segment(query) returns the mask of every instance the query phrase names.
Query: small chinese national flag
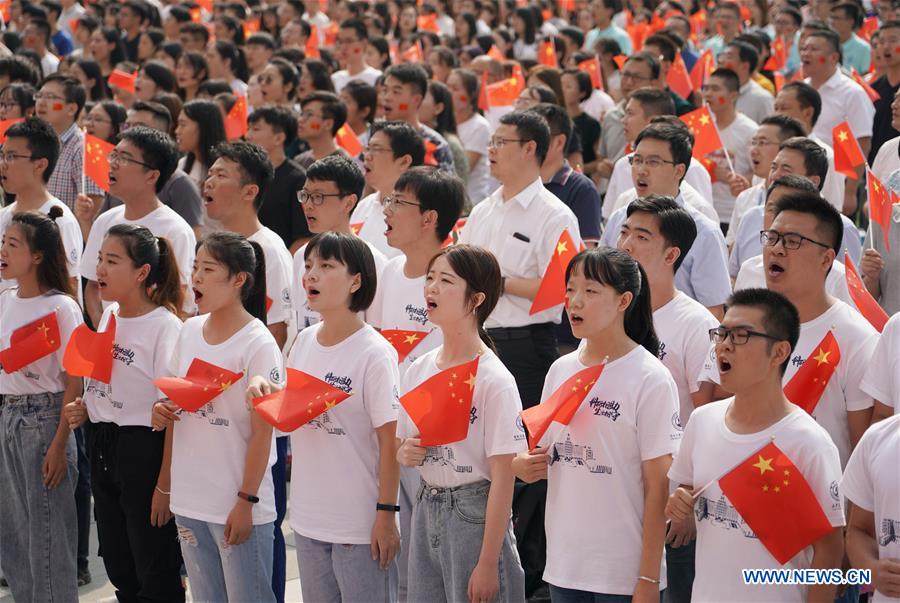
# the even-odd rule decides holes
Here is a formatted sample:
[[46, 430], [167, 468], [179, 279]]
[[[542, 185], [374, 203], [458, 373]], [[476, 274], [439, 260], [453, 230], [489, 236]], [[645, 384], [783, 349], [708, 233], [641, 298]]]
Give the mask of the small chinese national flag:
[[833, 136], [834, 164], [835, 170], [844, 174], [850, 179], [858, 180], [857, 168], [865, 164], [865, 159], [858, 143], [848, 123], [844, 121], [833, 128]]
[[63, 367], [69, 375], [91, 378], [109, 384], [111, 379], [114, 345], [117, 324], [115, 314], [111, 314], [105, 330], [101, 332], [92, 331], [86, 324], [81, 324], [73, 331], [67, 344], [63, 359]]
[[429, 333], [425, 331], [404, 330], [394, 329], [386, 329], [381, 331], [382, 336], [394, 347], [398, 354], [398, 362], [402, 363], [408, 355]]
[[350, 226], [351, 231], [354, 235], [358, 236], [363, 226], [364, 226], [364, 222], [360, 222], [358, 223], [351, 223]]
[[538, 56], [538, 63], [549, 67], [556, 68], [558, 67], [558, 62], [557, 55], [553, 38], [549, 37], [550, 38], [545, 38], [541, 41]]
[[846, 282], [850, 296], [856, 307], [875, 329], [882, 332], [889, 318], [886, 312], [877, 302], [865, 287], [849, 255], [845, 252], [844, 261]]
[[886, 247], [890, 251], [889, 233], [891, 218], [894, 204], [900, 201], [895, 193], [884, 186], [871, 170], [867, 168], [866, 171], [870, 220], [880, 225], [883, 233]]
[[487, 104], [491, 107], [496, 107], [511, 106], [515, 101], [525, 86], [525, 80], [520, 68], [517, 64], [511, 77], [493, 84], [487, 85]]
[[639, 52], [642, 48], [645, 40], [650, 34], [650, 24], [642, 21], [631, 25], [626, 25], [626, 30], [632, 42], [633, 52]]
[[420, 63], [424, 61], [424, 53], [420, 41], [416, 40], [414, 44], [401, 53], [401, 62], [418, 62]]
[[328, 26], [325, 31], [324, 38], [324, 42], [327, 47], [332, 47], [336, 44], [337, 37], [339, 30], [339, 25], [335, 22], [331, 22]]
[[417, 17], [417, 27], [419, 30], [431, 32], [437, 34], [441, 33], [437, 21], [437, 13], [433, 13], [428, 15], [422, 15]]
[[261, 17], [255, 17], [247, 20], [243, 22], [243, 27], [245, 36], [249, 37], [251, 35], [259, 32], [261, 28]]
[[17, 329], [11, 334], [9, 347], [0, 351], [0, 364], [6, 373], [10, 374], [58, 350], [62, 344], [56, 315], [55, 311]]
[[316, 25], [310, 25], [310, 33], [306, 41], [304, 50], [305, 58], [320, 59], [321, 55], [319, 49], [319, 37]]
[[283, 432], [292, 432], [348, 398], [351, 394], [333, 386], [326, 382], [297, 369], [287, 368], [287, 383], [285, 389], [254, 399], [253, 404], [257, 412], [269, 423]]
[[687, 125], [694, 137], [693, 156], [697, 158], [701, 158], [712, 152], [722, 148], [723, 144], [709, 110], [708, 107], [705, 106], [681, 116], [680, 119]]
[[525, 427], [528, 442], [529, 452], [539, 445], [541, 439], [553, 421], [567, 426], [584, 399], [604, 370], [605, 362], [598, 365], [586, 368], [573, 375], [561, 385], [544, 401], [521, 412], [522, 421]]
[[484, 111], [488, 110], [490, 107], [488, 97], [487, 69], [482, 72], [480, 85], [479, 89], [478, 108]]
[[692, 81], [680, 52], [677, 52], [675, 59], [667, 75], [667, 83], [672, 90], [683, 98], [688, 98], [693, 91], [693, 86]]
[[623, 69], [628, 57], [620, 54], [621, 55], [616, 55], [612, 57], [613, 62], [615, 63], [620, 71]]
[[418, 428], [422, 446], [438, 446], [464, 440], [468, 432], [479, 358], [477, 357], [472, 361], [455, 366], [437, 373], [408, 392], [400, 398], [400, 402], [410, 418]]
[[878, 30], [879, 26], [878, 17], [873, 15], [865, 19], [862, 26], [858, 31], [858, 35], [867, 41], [870, 40], [872, 33]]
[[862, 87], [871, 101], [874, 103], [881, 98], [880, 94], [863, 78], [855, 68], [851, 68], [851, 73], [852, 79]]
[[690, 73], [693, 89], [700, 90], [710, 74], [715, 69], [715, 62], [710, 49], [706, 49], [701, 54], [691, 70]]
[[581, 62], [577, 65], [578, 69], [587, 73], [590, 75], [592, 83], [594, 89], [603, 90], [603, 85], [599, 59], [597, 56]]
[[825, 514], [803, 474], [784, 453], [772, 442], [749, 457], [719, 480], [720, 488], [766, 548], [782, 566], [805, 548], [833, 530], [831, 523]]
[[235, 103], [225, 118], [225, 126], [226, 136], [229, 141], [237, 140], [246, 134], [248, 130], [248, 107], [246, 97], [238, 95]]
[[191, 363], [184, 378], [170, 377], [155, 379], [154, 383], [170, 400], [183, 409], [189, 412], [195, 412], [224, 392], [243, 376], [243, 372], [236, 373], [199, 359], [195, 358]]
[[0, 121], [0, 144], [6, 141], [6, 132], [13, 124], [18, 123], [25, 120], [22, 118], [17, 118], [13, 119], [4, 120]]
[[488, 51], [487, 56], [493, 59], [501, 62], [506, 60], [506, 58], [496, 45], [492, 45]]
[[426, 139], [424, 141], [425, 152], [424, 159], [424, 165], [431, 166], [438, 166], [439, 164], [436, 155], [437, 145], [430, 140]]
[[89, 134], [84, 134], [84, 146], [85, 150], [83, 167], [85, 175], [93, 180], [96, 185], [108, 193], [110, 189], [109, 174], [110, 167], [109, 166], [108, 155], [114, 150], [114, 145]]
[[565, 302], [565, 273], [570, 261], [577, 255], [578, 251], [570, 234], [567, 229], [561, 233], [552, 256], [543, 276], [537, 293], [528, 312], [532, 315]]
[[363, 151], [363, 147], [355, 133], [349, 125], [345, 123], [336, 133], [336, 143], [348, 153], [352, 157], [356, 157]]
[[784, 69], [787, 59], [787, 49], [784, 39], [780, 37], [776, 37], [776, 39], [772, 42], [771, 53], [769, 58], [764, 66], [764, 70], [775, 71]]
[[784, 393], [789, 400], [812, 415], [824, 392], [840, 360], [841, 356], [839, 345], [830, 329], [817, 346], [814, 351], [804, 362], [788, 383], [784, 387]]
[[137, 71], [130, 73], [125, 72], [115, 68], [108, 77], [108, 82], [109, 86], [118, 88], [124, 91], [131, 93], [135, 93], [135, 82], [137, 74]]

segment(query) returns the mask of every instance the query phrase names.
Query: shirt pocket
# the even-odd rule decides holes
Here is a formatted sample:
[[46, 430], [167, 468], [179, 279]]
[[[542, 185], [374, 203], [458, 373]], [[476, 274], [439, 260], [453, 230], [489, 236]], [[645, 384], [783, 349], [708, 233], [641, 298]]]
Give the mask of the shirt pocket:
[[[531, 235], [529, 243], [510, 234], [502, 244], [498, 259], [502, 274], [508, 277], [533, 278], [542, 276], [543, 267], [537, 267], [538, 274], [529, 274], [530, 268], [533, 272], [535, 261], [535, 235]], [[530, 237], [527, 234], [523, 236]]]

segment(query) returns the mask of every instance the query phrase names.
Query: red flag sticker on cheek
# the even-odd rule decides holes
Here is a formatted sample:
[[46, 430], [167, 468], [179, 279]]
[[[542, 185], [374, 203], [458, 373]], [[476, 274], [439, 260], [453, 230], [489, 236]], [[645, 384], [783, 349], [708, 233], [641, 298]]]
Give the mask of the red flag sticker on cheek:
[[321, 129], [321, 124], [317, 122], [314, 122], [310, 124], [310, 128], [317, 131]]
[[894, 49], [895, 54], [896, 53], [900, 53], [900, 46], [896, 46]]
[[400, 103], [398, 106], [399, 110], [403, 111], [407, 111], [409, 109], [409, 105], [405, 103]]
[[52, 110], [57, 111], [61, 111], [64, 107], [65, 106], [61, 103], [57, 102], [58, 103], [53, 103], [52, 108]]
[[826, 58], [824, 57], [820, 57], [819, 60], [820, 64], [825, 64], [826, 60]]
[[726, 102], [726, 98], [723, 96], [719, 96], [718, 99], [719, 104], [724, 105]]
[[459, 98], [461, 103], [467, 103], [469, 102], [469, 98], [465, 95], [461, 95]]

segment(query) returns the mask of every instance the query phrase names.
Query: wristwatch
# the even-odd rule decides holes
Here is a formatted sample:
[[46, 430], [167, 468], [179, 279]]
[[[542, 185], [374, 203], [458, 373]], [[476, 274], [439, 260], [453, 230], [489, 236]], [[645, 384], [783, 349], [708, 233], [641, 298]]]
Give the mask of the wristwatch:
[[376, 505], [376, 511], [380, 511], [399, 512], [401, 506], [397, 505], [378, 503]]
[[244, 492], [240, 491], [237, 494], [238, 497], [252, 504], [258, 503], [260, 500], [258, 496], [248, 494]]

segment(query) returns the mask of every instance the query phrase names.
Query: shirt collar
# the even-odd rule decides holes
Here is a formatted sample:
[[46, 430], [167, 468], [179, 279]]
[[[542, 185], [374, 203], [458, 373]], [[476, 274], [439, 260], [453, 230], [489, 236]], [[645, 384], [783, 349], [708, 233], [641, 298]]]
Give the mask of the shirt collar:
[[564, 159], [563, 165], [553, 176], [548, 183], [558, 184], [562, 186], [565, 186], [569, 178], [575, 170], [570, 165], [567, 160]]
[[[539, 177], [519, 193], [513, 197], [509, 199], [509, 203], [516, 202], [525, 209], [527, 210], [533, 200], [543, 188], [543, 184], [542, 179]], [[503, 200], [502, 192], [504, 187], [500, 187], [497, 192], [498, 199], [502, 204]]]
[[64, 144], [68, 142], [72, 137], [77, 135], [80, 131], [78, 127], [77, 123], [73, 122], [70, 126], [60, 137], [60, 141]]
[[837, 87], [840, 83], [843, 77], [844, 77], [841, 71], [840, 66], [835, 69], [835, 73], [821, 86], [820, 90], [823, 89], [833, 87]]

